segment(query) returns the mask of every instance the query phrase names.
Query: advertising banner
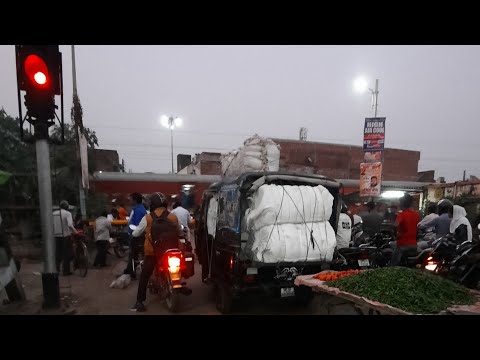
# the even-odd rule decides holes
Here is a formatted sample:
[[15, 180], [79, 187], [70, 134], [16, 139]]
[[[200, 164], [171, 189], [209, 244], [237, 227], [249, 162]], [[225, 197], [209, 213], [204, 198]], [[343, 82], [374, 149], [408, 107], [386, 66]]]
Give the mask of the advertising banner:
[[374, 163], [360, 163], [360, 196], [365, 197], [375, 197], [380, 195], [381, 188], [382, 170], [382, 162], [376, 162]]
[[385, 132], [385, 122], [386, 118], [384, 117], [382, 118], [366, 118], [365, 121], [364, 131], [363, 150], [365, 152], [376, 152], [384, 150]]

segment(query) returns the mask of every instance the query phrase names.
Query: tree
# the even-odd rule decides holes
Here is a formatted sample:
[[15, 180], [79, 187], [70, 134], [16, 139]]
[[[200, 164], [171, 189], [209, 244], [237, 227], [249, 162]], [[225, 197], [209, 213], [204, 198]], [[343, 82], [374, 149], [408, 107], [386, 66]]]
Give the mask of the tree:
[[[20, 139], [19, 119], [8, 116], [3, 108], [0, 111], [0, 169], [9, 172], [14, 175], [9, 181], [8, 186], [0, 187], [0, 198], [3, 202], [21, 205], [29, 202], [38, 203], [35, 146], [24, 142]], [[53, 204], [58, 204], [63, 198], [73, 204], [78, 204], [78, 163], [76, 151], [77, 138], [74, 126], [76, 120], [81, 119], [82, 113], [80, 102], [77, 96], [72, 107], [72, 124], [64, 124], [64, 137], [65, 141], [63, 145], [50, 144], [51, 176]], [[94, 130], [81, 126], [81, 130], [87, 141], [89, 150], [93, 150], [98, 144], [98, 139]], [[59, 125], [55, 125], [51, 130], [50, 139], [61, 140], [61, 129]], [[93, 151], [89, 151], [89, 173], [93, 173], [95, 165]], [[94, 202], [96, 197], [92, 193], [92, 198], [90, 202]]]
[[[76, 131], [77, 124], [79, 130], [84, 136], [87, 142], [88, 148], [88, 153], [89, 173], [92, 174], [95, 167], [94, 160], [94, 149], [98, 144], [98, 140], [95, 131], [83, 126], [83, 111], [79, 97], [75, 94], [73, 98], [73, 102], [71, 112], [72, 124], [65, 124], [64, 129], [64, 145], [51, 145], [50, 150], [52, 169], [52, 188], [57, 189], [54, 192], [54, 204], [64, 199], [73, 204], [78, 204], [78, 181], [80, 174], [79, 156], [77, 147], [78, 141], [78, 135]], [[51, 137], [57, 140], [61, 140], [61, 127], [56, 125], [52, 131]]]
[[8, 116], [3, 107], [0, 110], [0, 169], [13, 174], [7, 183], [0, 188], [0, 200], [4, 203], [14, 203], [17, 205], [25, 205], [34, 202], [37, 197], [35, 147], [20, 140], [20, 134], [19, 119]]

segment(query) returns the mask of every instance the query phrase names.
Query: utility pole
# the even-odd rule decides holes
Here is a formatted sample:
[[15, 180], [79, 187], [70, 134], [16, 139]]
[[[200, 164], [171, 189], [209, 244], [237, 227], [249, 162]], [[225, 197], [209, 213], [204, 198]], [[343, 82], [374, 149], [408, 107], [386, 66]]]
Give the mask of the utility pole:
[[376, 80], [375, 85], [375, 89], [376, 90], [372, 91], [372, 109], [374, 112], [374, 116], [376, 119], [377, 115], [378, 101], [378, 96], [379, 92], [378, 87], [379, 80], [377, 78]]
[[171, 123], [170, 127], [171, 133], [171, 173], [174, 174], [174, 160], [173, 143], [173, 128], [174, 124], [173, 122], [173, 118], [170, 118], [170, 123]]
[[[79, 174], [78, 180], [80, 209], [83, 221], [86, 219], [86, 210], [85, 197], [85, 193], [82, 182], [82, 170], [80, 152], [79, 124], [74, 119], [75, 129], [75, 134], [77, 141], [77, 145], [76, 152], [78, 164]], [[74, 45], [71, 45], [72, 59], [72, 67], [73, 89], [73, 100], [74, 102], [73, 107], [75, 104], [76, 98], [78, 98], [76, 77], [75, 56], [75, 52]]]
[[[49, 144], [49, 127], [55, 125], [55, 118], [59, 121], [62, 132], [62, 144], [64, 139], [63, 104], [63, 88], [62, 59], [58, 45], [15, 45], [17, 76], [17, 90], [20, 124], [20, 132], [22, 140], [26, 142], [35, 141], [36, 151], [38, 185], [41, 227], [44, 253], [44, 269], [42, 275], [43, 299], [43, 308], [60, 308], [59, 278], [56, 270], [55, 245], [53, 222], [52, 198]], [[34, 129], [34, 139], [24, 137], [24, 125], [27, 121]], [[56, 112], [55, 95], [61, 95], [61, 121], [57, 116]], [[23, 118], [22, 111], [21, 91], [25, 91], [25, 98], [26, 114]]]

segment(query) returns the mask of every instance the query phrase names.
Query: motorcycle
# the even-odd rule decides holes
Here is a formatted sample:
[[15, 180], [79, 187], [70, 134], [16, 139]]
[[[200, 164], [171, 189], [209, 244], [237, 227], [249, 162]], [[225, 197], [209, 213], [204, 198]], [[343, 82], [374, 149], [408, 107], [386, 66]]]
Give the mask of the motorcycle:
[[335, 259], [333, 267], [340, 270], [353, 269], [367, 269], [387, 266], [390, 262], [392, 251], [388, 246], [388, 242], [391, 238], [388, 234], [382, 233], [378, 233], [371, 237], [362, 236], [358, 237], [352, 242], [350, 247], [336, 250], [335, 255]]
[[[187, 284], [185, 280], [194, 275], [194, 256], [191, 252], [191, 246], [187, 240], [181, 238], [177, 247], [167, 249], [157, 261], [154, 271], [149, 281], [148, 288], [152, 294], [159, 294], [165, 301], [168, 310], [173, 313], [178, 312], [180, 303], [180, 295], [191, 295], [192, 290], [186, 286]], [[129, 226], [134, 231], [136, 227], [132, 225]]]
[[434, 243], [435, 246], [425, 266], [426, 269], [432, 272], [446, 277], [469, 288], [480, 289], [480, 242], [465, 241], [458, 246], [455, 242], [452, 235], [448, 235], [438, 239]]
[[109, 240], [109, 248], [112, 248], [115, 254], [118, 258], [124, 258], [127, 253], [129, 249], [129, 237], [127, 232], [121, 231], [115, 231], [114, 233], [113, 231]]

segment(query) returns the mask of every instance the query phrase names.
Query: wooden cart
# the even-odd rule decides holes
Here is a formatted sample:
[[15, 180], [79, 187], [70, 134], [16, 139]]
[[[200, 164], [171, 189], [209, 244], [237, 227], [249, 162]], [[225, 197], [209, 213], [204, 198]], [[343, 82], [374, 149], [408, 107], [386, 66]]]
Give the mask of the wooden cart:
[[[298, 276], [295, 280], [295, 285], [299, 286], [302, 285], [311, 287], [316, 297], [318, 313], [328, 315], [340, 314], [357, 315], [414, 315], [414, 314], [394, 307], [340, 290], [340, 289], [329, 286], [323, 281], [313, 278], [314, 275]], [[441, 315], [480, 315], [480, 292], [472, 291], [479, 301], [475, 304], [471, 305], [454, 306], [441, 313]]]

